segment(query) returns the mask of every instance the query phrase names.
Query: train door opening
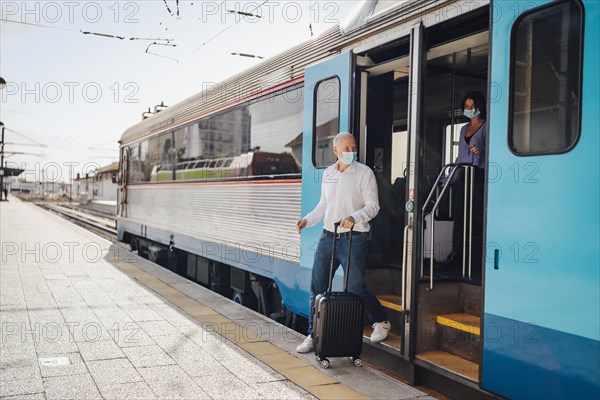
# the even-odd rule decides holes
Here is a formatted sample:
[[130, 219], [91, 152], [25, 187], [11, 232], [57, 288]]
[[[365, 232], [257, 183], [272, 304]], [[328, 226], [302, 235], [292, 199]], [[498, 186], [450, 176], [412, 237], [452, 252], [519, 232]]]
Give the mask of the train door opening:
[[[451, 181], [428, 222], [437, 228], [433, 241], [433, 261], [425, 237], [427, 226], [426, 215], [441, 194], [445, 177], [435, 184], [445, 166], [454, 163], [457, 155], [460, 129], [469, 121], [462, 115], [461, 100], [466, 93], [476, 91], [488, 96], [489, 13], [487, 7], [458, 21], [428, 29], [414, 29], [410, 36], [368, 55], [376, 65], [365, 69], [367, 75], [366, 92], [366, 140], [362, 142], [365, 163], [372, 168], [377, 179], [381, 212], [371, 223], [371, 236], [367, 269], [367, 285], [387, 309], [392, 328], [390, 337], [381, 344], [395, 350], [406, 359], [415, 359], [415, 364], [475, 387], [479, 379], [482, 261], [484, 245], [480, 232], [471, 228], [470, 268], [463, 273], [464, 225], [456, 221], [464, 218], [463, 180]], [[474, 218], [483, 226], [483, 203], [472, 204]], [[377, 60], [394, 50], [398, 56], [383, 61]], [[483, 195], [483, 181], [478, 188]]]
[[[460, 134], [461, 130], [470, 120], [463, 116], [463, 97], [476, 91], [486, 98], [488, 94], [488, 73], [489, 31], [486, 29], [449, 42], [434, 45], [435, 34], [429, 34], [423, 80], [421, 145], [419, 150], [420, 176], [420, 200], [418, 204], [421, 224], [418, 241], [419, 253], [416, 276], [418, 283], [416, 290], [416, 338], [415, 345], [416, 362], [440, 372], [451, 371], [454, 378], [478, 383], [481, 354], [480, 334], [483, 256], [484, 170], [476, 167], [450, 166], [457, 160], [459, 141], [464, 139]], [[487, 131], [484, 126], [479, 134], [484, 137]], [[485, 102], [480, 111], [484, 113]]]
[[[406, 55], [391, 61], [380, 63], [367, 70], [365, 87], [366, 91], [366, 143], [362, 149], [364, 163], [371, 167], [375, 175], [378, 187], [380, 210], [378, 216], [371, 221], [371, 233], [366, 278], [368, 287], [377, 297], [386, 310], [392, 328], [389, 337], [380, 345], [401, 353], [403, 349], [405, 300], [402, 282], [406, 282], [406, 276], [403, 277], [403, 254], [404, 232], [406, 221], [404, 206], [406, 199], [406, 176], [408, 172], [408, 140], [407, 117], [408, 91], [409, 84], [408, 75], [409, 60], [408, 55], [408, 40], [404, 39], [390, 45], [398, 52]], [[364, 336], [370, 336], [370, 327], [366, 327]], [[377, 60], [377, 55], [372, 55], [373, 59]]]

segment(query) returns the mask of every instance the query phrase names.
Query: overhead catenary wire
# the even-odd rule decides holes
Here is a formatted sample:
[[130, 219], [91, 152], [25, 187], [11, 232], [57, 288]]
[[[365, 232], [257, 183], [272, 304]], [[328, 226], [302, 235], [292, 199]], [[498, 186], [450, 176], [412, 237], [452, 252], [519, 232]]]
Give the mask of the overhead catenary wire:
[[153, 45], [163, 46], [176, 47], [176, 44], [154, 42], [149, 44], [146, 50], [147, 55], [148, 54], [157, 56], [175, 61], [179, 64], [179, 60], [174, 58], [155, 53], [149, 51], [150, 47]]
[[[234, 22], [210, 38], [201, 45], [203, 46], [200, 46], [195, 50], [199, 50], [202, 47], [209, 43], [224, 33], [239, 22], [240, 21], [234, 21]], [[265, 0], [265, 1], [248, 12], [246, 13], [251, 14], [252, 14], [258, 9], [271, 0]]]
[[23, 146], [34, 147], [39, 147], [39, 146], [43, 147], [47, 147], [46, 145], [42, 145], [31, 143], [10, 142], [4, 142], [5, 145]]
[[94, 32], [85, 31], [81, 31], [82, 34], [87, 35], [92, 35], [106, 37], [110, 38], [114, 38], [122, 40], [126, 38], [124, 36], [120, 36], [109, 34]]
[[109, 140], [111, 141], [106, 141], [102, 143], [96, 144], [88, 148], [89, 149], [97, 148], [100, 147], [108, 145], [116, 144], [118, 142], [115, 140]]
[[[203, 20], [203, 17], [199, 17], [198, 19], [184, 29], [183, 32], [185, 32], [189, 30], [192, 27], [198, 23]], [[223, 0], [217, 7], [218, 10], [225, 2], [226, 4], [226, 0]]]
[[0, 19], [1, 22], [19, 24], [38, 27], [51, 29], [72, 32], [77, 32], [86, 35], [90, 35], [103, 37], [110, 38], [115, 38], [121, 40], [127, 39], [132, 40], [162, 41], [169, 42], [167, 43], [174, 41], [174, 39], [148, 38], [143, 38], [131, 37], [129, 38], [125, 36], [116, 35], [105, 33], [79, 30], [59, 27], [43, 24], [18, 21], [7, 19]]
[[250, 13], [241, 11], [231, 10], [226, 10], [230, 13], [237, 14], [248, 17], [262, 18], [262, 16], [260, 15]]
[[23, 134], [13, 130], [13, 129], [6, 128], [4, 129], [12, 134], [13, 134], [30, 141], [34, 143], [31, 145], [34, 145], [42, 147], [48, 147], [47, 145], [42, 143], [27, 136]]
[[174, 39], [170, 39], [152, 38], [141, 38], [133, 37], [128, 39], [132, 41], [135, 40], [139, 40], [156, 41], [164, 41], [168, 43], [169, 43], [175, 40]]
[[29, 155], [37, 157], [43, 157], [48, 156], [44, 153], [35, 153], [16, 151], [4, 151], [3, 154], [5, 155], [5, 159], [9, 158], [14, 155]]
[[235, 55], [243, 57], [252, 58], [265, 59], [263, 58], [265, 57], [256, 55], [245, 53], [241, 53], [231, 52], [230, 55]]
[[164, 3], [167, 10], [171, 16], [173, 15], [172, 11], [170, 9], [166, 0], [163, 0]]
[[39, 27], [57, 30], [76, 32], [78, 32], [76, 30], [72, 29], [65, 28], [48, 25], [44, 24], [27, 22], [21, 21], [17, 21], [3, 18], [1, 19], [0, 20], [4, 23], [12, 23], [25, 25]]

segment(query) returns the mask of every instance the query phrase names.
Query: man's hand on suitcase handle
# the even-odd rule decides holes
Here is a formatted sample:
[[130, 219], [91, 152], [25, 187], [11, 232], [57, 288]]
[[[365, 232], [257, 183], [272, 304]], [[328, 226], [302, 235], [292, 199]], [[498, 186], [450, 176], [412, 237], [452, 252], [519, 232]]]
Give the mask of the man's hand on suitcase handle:
[[348, 229], [352, 229], [355, 224], [355, 221], [353, 217], [351, 216], [349, 216], [344, 218], [339, 222], [339, 226], [342, 228]]

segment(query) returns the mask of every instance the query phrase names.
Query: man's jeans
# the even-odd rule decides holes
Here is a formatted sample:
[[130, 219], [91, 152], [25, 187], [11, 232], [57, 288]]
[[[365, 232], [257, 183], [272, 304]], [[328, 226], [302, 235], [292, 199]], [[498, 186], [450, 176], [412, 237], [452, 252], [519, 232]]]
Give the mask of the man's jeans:
[[[361, 298], [364, 304], [368, 315], [372, 323], [386, 321], [387, 317], [386, 313], [375, 296], [366, 289], [365, 282], [365, 273], [367, 254], [367, 245], [366, 234], [359, 232], [353, 232], [352, 245], [350, 260], [350, 272], [348, 284], [348, 291], [357, 295]], [[331, 258], [333, 247], [333, 237], [323, 232], [319, 241], [314, 260], [312, 274], [309, 305], [310, 309], [308, 323], [308, 335], [312, 334], [313, 324], [313, 306], [316, 295], [324, 293], [327, 289], [330, 271]], [[336, 247], [336, 257], [334, 261], [334, 274], [338, 267], [342, 264], [345, 272], [348, 253], [348, 246], [349, 242], [347, 236], [343, 235], [337, 240]]]

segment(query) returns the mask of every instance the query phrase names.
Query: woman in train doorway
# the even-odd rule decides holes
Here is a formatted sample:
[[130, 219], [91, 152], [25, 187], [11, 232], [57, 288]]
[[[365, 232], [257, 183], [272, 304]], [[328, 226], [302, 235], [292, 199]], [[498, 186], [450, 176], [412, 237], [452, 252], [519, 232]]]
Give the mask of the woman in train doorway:
[[[486, 155], [486, 142], [488, 129], [486, 121], [487, 115], [485, 96], [481, 92], [471, 91], [464, 96], [461, 103], [463, 114], [470, 121], [461, 129], [458, 147], [458, 155], [455, 163], [468, 164], [473, 165], [473, 178], [472, 211], [473, 215], [471, 241], [469, 235], [468, 229], [470, 225], [468, 213], [465, 226], [464, 219], [465, 174], [463, 167], [458, 170], [453, 181], [455, 204], [453, 239], [454, 263], [463, 266], [463, 251], [468, 248], [463, 242], [465, 227], [467, 230], [466, 243], [471, 243], [471, 280], [480, 281], [482, 276], [483, 205]], [[469, 278], [468, 263], [470, 258], [466, 257], [465, 277]], [[467, 188], [467, 196], [471, 189]]]

